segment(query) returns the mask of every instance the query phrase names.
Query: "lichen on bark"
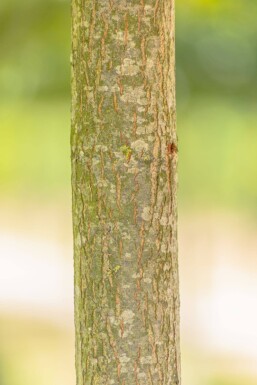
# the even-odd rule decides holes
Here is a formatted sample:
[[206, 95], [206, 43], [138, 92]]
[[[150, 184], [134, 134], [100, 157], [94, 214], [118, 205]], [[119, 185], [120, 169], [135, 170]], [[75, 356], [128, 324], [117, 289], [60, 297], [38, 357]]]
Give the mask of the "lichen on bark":
[[77, 385], [171, 385], [180, 384], [179, 315], [179, 295], [177, 245], [177, 147], [175, 91], [174, 12], [174, 0], [72, 0], [72, 119], [71, 142], [74, 246], [76, 357]]

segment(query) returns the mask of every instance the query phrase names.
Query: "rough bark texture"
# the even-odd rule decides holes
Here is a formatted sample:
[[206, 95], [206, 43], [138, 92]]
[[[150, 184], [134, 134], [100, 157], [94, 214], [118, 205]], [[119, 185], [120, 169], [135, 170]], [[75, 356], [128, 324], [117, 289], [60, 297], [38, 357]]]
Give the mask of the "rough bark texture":
[[174, 0], [72, 0], [72, 122], [71, 145], [74, 237], [76, 359], [77, 385], [180, 385], [178, 262], [177, 264], [177, 208], [176, 199], [177, 177], [177, 153], [174, 64]]

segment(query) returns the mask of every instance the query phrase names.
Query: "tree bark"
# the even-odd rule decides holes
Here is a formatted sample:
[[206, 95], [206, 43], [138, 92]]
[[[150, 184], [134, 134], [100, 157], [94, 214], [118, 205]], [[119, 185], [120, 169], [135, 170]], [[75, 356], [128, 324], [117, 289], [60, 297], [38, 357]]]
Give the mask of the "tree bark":
[[171, 385], [180, 384], [179, 314], [179, 294], [177, 248], [177, 153], [175, 87], [174, 0], [72, 0], [72, 119], [71, 142], [74, 242], [76, 355], [77, 385]]

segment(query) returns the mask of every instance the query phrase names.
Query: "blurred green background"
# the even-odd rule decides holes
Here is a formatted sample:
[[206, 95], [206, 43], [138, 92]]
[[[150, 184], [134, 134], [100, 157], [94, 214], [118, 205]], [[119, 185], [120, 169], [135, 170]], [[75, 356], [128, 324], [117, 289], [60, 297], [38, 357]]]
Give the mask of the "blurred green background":
[[[176, 0], [176, 40], [177, 105], [179, 145], [179, 232], [180, 236], [182, 363], [184, 385], [243, 385], [256, 383], [257, 377], [257, 284], [256, 280], [257, 180], [256, 175], [257, 153], [257, 110], [256, 106], [257, 70], [257, 3], [250, 0]], [[72, 247], [69, 133], [70, 127], [70, 2], [66, 0], [0, 0], [0, 42], [1, 50], [0, 73], [0, 179], [1, 183], [0, 254], [0, 307], [0, 385], [24, 385], [75, 384], [74, 369], [74, 342], [72, 314]]]

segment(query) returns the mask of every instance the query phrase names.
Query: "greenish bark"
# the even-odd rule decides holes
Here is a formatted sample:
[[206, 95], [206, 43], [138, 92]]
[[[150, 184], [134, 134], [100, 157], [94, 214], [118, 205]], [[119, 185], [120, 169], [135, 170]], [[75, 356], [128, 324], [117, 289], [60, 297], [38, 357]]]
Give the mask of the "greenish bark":
[[76, 355], [77, 385], [171, 385], [180, 384], [178, 264], [177, 259], [177, 153], [174, 60], [174, 0], [72, 0], [72, 119], [71, 142], [74, 243], [75, 297]]

